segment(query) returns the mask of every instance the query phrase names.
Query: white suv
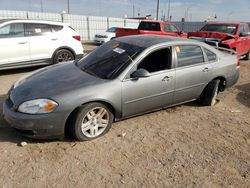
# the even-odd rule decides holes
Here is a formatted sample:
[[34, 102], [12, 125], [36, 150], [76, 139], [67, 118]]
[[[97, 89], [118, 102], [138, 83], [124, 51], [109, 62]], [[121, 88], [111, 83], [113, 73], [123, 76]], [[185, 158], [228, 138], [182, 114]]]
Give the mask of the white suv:
[[2, 19], [0, 22], [0, 70], [14, 68], [24, 67], [47, 64], [51, 64], [63, 62], [72, 60], [77, 59], [83, 56], [83, 48], [80, 39], [80, 35], [75, 31], [67, 24], [59, 22], [44, 21], [32, 20]]
[[106, 32], [98, 34], [95, 35], [94, 40], [96, 43], [101, 44], [102, 44], [111, 40], [115, 38], [116, 36], [116, 27], [112, 27], [110, 28], [106, 31]]

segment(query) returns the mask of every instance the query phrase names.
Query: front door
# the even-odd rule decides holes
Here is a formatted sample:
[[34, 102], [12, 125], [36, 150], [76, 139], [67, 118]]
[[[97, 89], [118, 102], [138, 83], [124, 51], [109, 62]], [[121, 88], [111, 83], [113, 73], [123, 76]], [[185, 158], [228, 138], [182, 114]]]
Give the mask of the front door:
[[138, 64], [134, 70], [143, 69], [147, 70], [150, 74], [149, 73], [149, 77], [143, 78], [134, 79], [128, 78], [123, 81], [122, 86], [122, 93], [123, 117], [145, 112], [171, 105], [173, 102], [173, 98], [175, 79], [175, 70], [171, 69], [172, 57], [170, 48], [166, 48], [152, 52]]
[[9, 24], [1, 27], [0, 30], [0, 66], [2, 67], [6, 65], [8, 66], [12, 64], [19, 64], [23, 62], [26, 62], [30, 60], [29, 51], [29, 45], [27, 37], [24, 36], [24, 25], [21, 23], [12, 23], [14, 24]]

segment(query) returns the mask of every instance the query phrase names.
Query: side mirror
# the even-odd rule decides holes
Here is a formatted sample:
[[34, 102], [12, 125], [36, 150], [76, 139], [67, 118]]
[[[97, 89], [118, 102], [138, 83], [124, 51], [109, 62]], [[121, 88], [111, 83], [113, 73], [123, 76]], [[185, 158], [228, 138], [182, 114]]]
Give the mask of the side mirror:
[[185, 33], [183, 31], [179, 31], [178, 34], [181, 35]]
[[239, 35], [239, 37], [245, 37], [250, 36], [250, 32], [241, 32]]
[[142, 69], [139, 69], [132, 73], [130, 77], [133, 78], [142, 78], [149, 77], [150, 73], [146, 70], [141, 68]]

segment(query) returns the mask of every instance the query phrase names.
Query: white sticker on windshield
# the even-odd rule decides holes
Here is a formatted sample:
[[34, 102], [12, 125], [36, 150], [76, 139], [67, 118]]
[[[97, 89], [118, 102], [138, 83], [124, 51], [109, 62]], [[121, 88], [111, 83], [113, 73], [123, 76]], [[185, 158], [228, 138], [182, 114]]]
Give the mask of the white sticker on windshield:
[[234, 26], [227, 26], [228, 29], [236, 29], [236, 27]]
[[116, 52], [120, 54], [121, 54], [125, 52], [126, 51], [120, 48], [116, 48], [112, 50]]

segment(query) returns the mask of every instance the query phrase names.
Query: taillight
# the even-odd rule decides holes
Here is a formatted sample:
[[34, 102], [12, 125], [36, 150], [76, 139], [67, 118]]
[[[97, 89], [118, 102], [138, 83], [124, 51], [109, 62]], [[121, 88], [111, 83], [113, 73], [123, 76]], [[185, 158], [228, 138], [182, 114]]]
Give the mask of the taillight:
[[79, 35], [77, 36], [72, 36], [73, 38], [79, 41], [81, 41], [81, 37]]
[[240, 58], [238, 56], [237, 61], [236, 67], [239, 68], [240, 68]]

